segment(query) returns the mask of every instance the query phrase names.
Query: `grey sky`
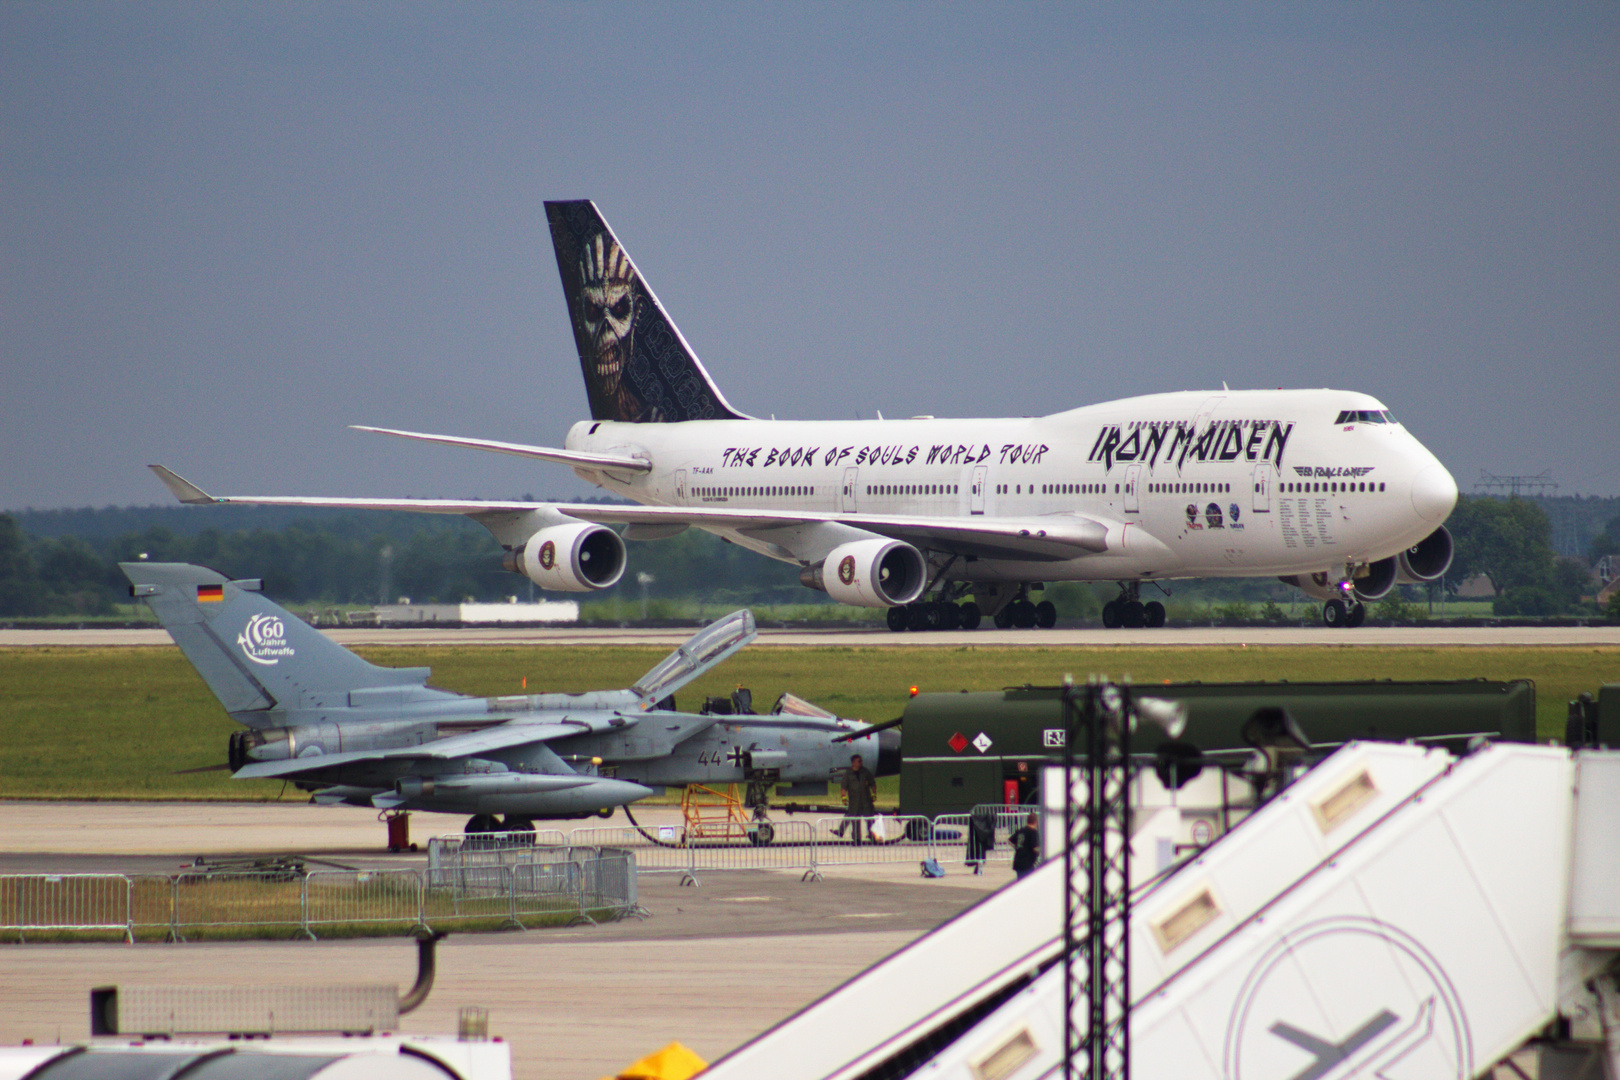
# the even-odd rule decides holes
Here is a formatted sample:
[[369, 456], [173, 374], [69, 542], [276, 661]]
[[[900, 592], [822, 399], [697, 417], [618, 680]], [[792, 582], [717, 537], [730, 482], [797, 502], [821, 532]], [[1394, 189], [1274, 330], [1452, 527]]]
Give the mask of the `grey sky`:
[[586, 404], [540, 202], [593, 197], [734, 405], [778, 417], [1035, 414], [1135, 393], [1220, 386], [1336, 386], [1375, 393], [1471, 488], [1480, 473], [1552, 473], [1566, 492], [1620, 494], [1620, 436], [1614, 406], [1620, 361], [1620, 2], [1570, 4], [468, 5], [0, 4], [0, 509], [167, 502], [145, 463], [159, 461], [219, 493], [510, 497], [587, 492], [565, 469], [348, 432], [354, 422], [556, 445]]

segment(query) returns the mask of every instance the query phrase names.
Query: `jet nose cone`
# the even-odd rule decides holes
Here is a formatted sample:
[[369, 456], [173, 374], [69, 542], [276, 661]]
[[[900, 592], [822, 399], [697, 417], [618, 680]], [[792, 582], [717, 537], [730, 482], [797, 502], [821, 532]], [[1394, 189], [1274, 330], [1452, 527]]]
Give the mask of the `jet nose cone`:
[[1458, 488], [1450, 472], [1438, 463], [1422, 469], [1413, 479], [1411, 490], [1411, 499], [1416, 512], [1425, 519], [1438, 524], [1444, 521], [1455, 507], [1458, 496]]

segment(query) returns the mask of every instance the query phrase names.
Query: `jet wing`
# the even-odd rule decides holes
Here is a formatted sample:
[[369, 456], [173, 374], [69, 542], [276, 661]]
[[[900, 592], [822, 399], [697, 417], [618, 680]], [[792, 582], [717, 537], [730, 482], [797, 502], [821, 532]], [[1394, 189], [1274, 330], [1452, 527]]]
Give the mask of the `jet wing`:
[[658, 525], [682, 524], [711, 529], [732, 529], [750, 534], [815, 523], [838, 523], [910, 543], [919, 547], [987, 558], [1015, 558], [1042, 561], [1064, 560], [1107, 551], [1107, 522], [1070, 512], [1021, 518], [902, 516], [857, 513], [841, 514], [674, 507], [648, 507], [589, 504], [558, 505], [561, 514], [601, 524]]
[[273, 496], [213, 496], [159, 464], [150, 467], [181, 503], [320, 506], [467, 515], [477, 519], [483, 515], [547, 510], [574, 519], [607, 525], [621, 524], [646, 528], [694, 527], [754, 533], [821, 523], [843, 524], [926, 548], [967, 556], [1044, 561], [1062, 561], [1108, 550], [1108, 522], [1070, 512], [1021, 518], [972, 516], [947, 517], [748, 510], [711, 508], [426, 499], [397, 499]]
[[649, 459], [607, 454], [582, 452], [489, 440], [419, 433], [400, 430], [358, 425], [350, 425], [353, 430], [382, 434], [445, 445], [477, 449], [557, 463], [632, 472], [651, 471], [652, 463]]
[[434, 759], [445, 760], [476, 756], [505, 748], [612, 729], [621, 729], [636, 723], [639, 718], [602, 714], [589, 721], [569, 719], [531, 723], [509, 721], [477, 731], [452, 736], [416, 746], [391, 749], [354, 751], [248, 764], [233, 773], [234, 778], [282, 778], [323, 771], [335, 767], [359, 763], [391, 760]]

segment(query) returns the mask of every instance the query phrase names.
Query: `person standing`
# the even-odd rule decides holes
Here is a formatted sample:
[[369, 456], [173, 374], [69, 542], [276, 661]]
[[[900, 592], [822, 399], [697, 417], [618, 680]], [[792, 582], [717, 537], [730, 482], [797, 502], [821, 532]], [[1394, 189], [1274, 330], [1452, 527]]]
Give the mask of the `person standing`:
[[1030, 813], [1026, 818], [1024, 826], [1013, 833], [1011, 840], [1014, 851], [1012, 865], [1016, 878], [1021, 879], [1033, 871], [1039, 860], [1040, 835], [1037, 827], [1038, 817], [1036, 813]]
[[873, 816], [875, 812], [876, 779], [873, 773], [865, 767], [862, 756], [856, 753], [851, 758], [851, 763], [842, 780], [842, 785], [846, 798], [845, 820], [838, 826], [837, 834], [842, 837], [846, 825], [853, 823], [854, 842], [857, 846], [862, 843], [862, 823], [866, 825], [868, 837], [876, 841], [871, 830]]

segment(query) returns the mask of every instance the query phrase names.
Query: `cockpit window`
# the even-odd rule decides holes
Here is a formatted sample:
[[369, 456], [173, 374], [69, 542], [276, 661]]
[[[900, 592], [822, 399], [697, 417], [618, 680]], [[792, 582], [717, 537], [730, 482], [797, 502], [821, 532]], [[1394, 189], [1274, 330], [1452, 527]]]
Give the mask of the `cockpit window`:
[[1340, 412], [1336, 421], [1336, 425], [1346, 425], [1360, 423], [1387, 424], [1396, 422], [1388, 410], [1345, 410]]

